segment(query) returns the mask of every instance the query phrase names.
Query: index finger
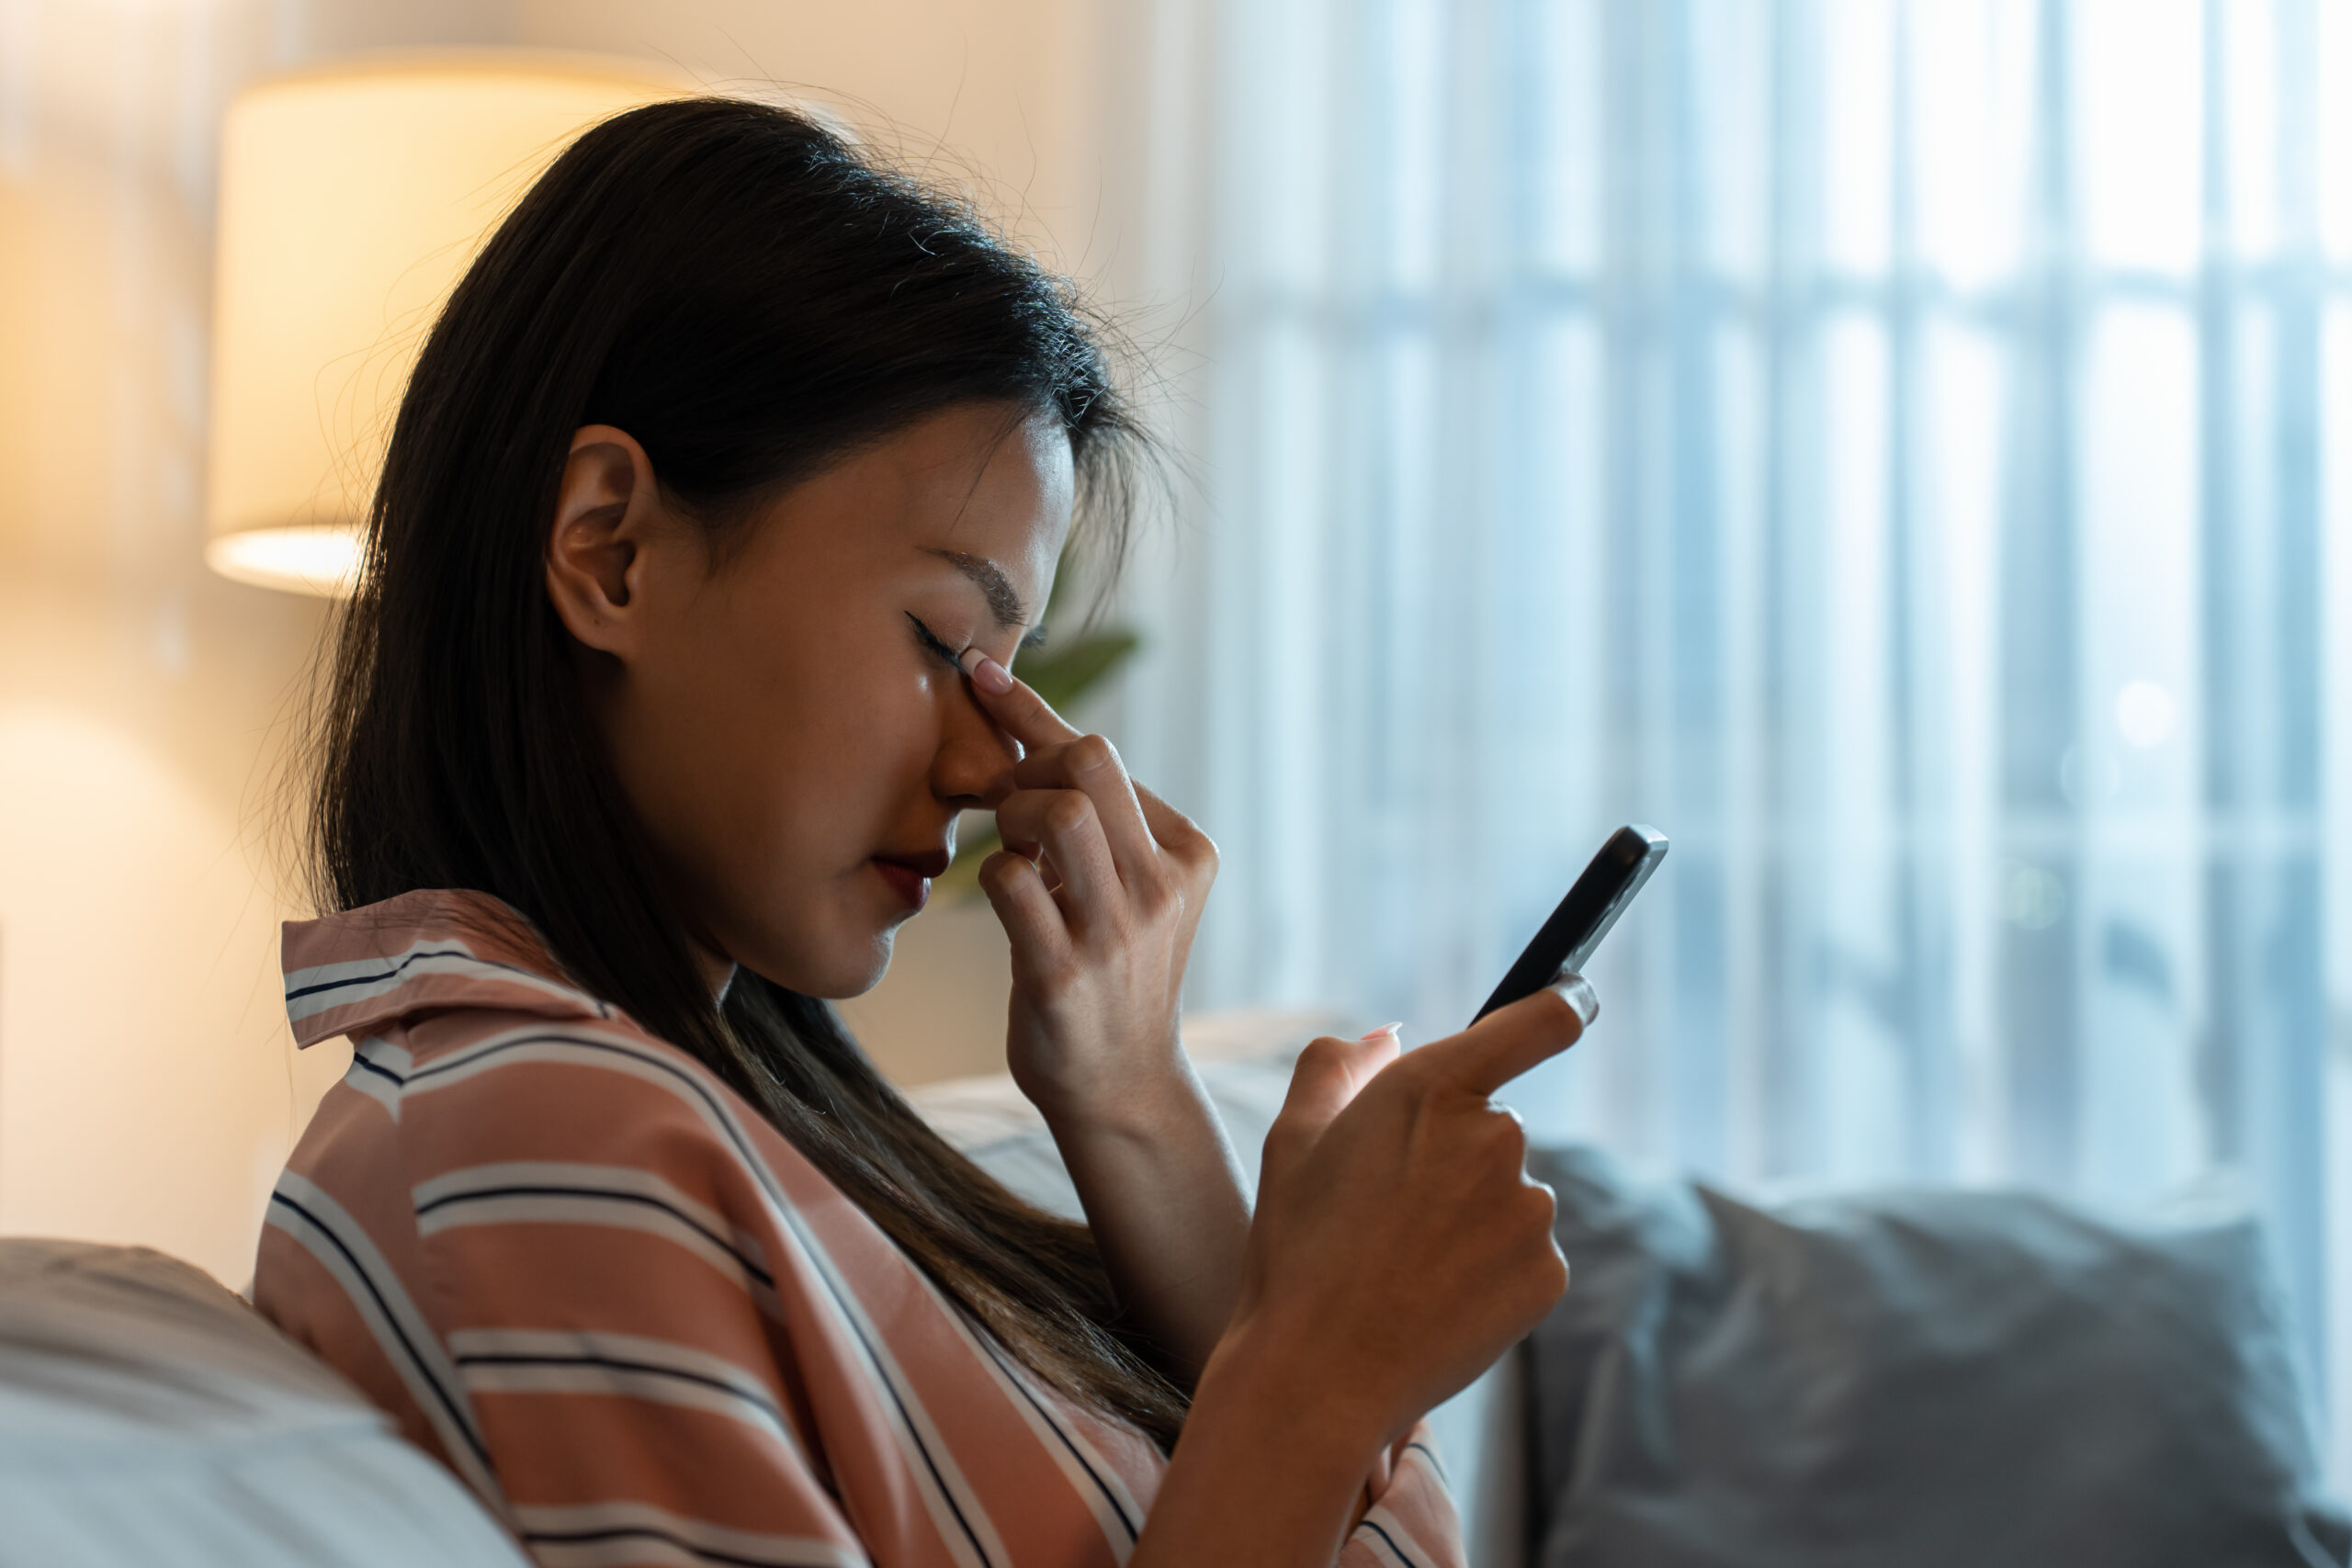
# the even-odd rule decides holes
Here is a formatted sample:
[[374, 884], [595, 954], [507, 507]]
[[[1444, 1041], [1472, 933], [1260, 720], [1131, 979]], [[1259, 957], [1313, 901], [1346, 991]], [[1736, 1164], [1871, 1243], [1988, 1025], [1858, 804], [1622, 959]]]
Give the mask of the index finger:
[[959, 659], [983, 711], [1026, 750], [1077, 739], [1083, 733], [1065, 721], [1031, 688], [992, 659], [975, 648], [967, 649]]
[[1424, 1070], [1433, 1069], [1453, 1085], [1485, 1096], [1577, 1043], [1597, 1013], [1599, 1004], [1590, 986], [1579, 976], [1566, 976], [1553, 985], [1491, 1013], [1455, 1036], [1426, 1045], [1412, 1055], [1424, 1060], [1437, 1056]]

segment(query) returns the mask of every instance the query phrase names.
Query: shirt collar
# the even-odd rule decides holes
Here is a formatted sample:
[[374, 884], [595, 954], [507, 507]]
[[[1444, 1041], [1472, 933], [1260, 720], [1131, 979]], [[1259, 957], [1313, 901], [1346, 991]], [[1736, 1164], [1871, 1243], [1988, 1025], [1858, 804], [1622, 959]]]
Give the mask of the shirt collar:
[[566, 981], [537, 932], [516, 910], [491, 895], [463, 890], [425, 889], [319, 919], [283, 923], [282, 952], [288, 1014], [299, 1047], [347, 1033], [356, 1039], [425, 1009], [472, 1007], [565, 1018], [614, 1019], [617, 1010]]

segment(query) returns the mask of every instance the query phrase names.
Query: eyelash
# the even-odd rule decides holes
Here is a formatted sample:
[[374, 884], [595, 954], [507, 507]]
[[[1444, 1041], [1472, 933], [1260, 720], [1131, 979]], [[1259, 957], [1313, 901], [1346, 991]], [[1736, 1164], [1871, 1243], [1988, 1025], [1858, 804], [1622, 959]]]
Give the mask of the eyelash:
[[959, 651], [949, 648], [924, 622], [909, 611], [906, 616], [914, 627], [919, 639], [926, 649], [949, 664], [961, 669]]

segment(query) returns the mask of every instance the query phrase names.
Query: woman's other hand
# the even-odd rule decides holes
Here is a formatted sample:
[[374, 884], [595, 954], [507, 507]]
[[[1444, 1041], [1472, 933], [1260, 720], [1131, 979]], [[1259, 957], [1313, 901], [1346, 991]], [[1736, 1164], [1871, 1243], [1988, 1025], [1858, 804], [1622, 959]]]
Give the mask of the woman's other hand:
[[971, 684], [979, 705], [1025, 751], [995, 810], [1004, 848], [983, 862], [978, 879], [1012, 941], [1012, 981], [1007, 1064], [1023, 1090], [1043, 1109], [1102, 1120], [1149, 1116], [1148, 1100], [1182, 1065], [1177, 1025], [1181, 987], [1194, 932], [1216, 868], [1216, 846], [1194, 824], [1130, 778], [1110, 741], [1069, 726], [1042, 698], [990, 659], [967, 655]]
[[1090, 1221], [1114, 1288], [1179, 1367], [1195, 1373], [1222, 1337], [1238, 1296], [1250, 1214], [1238, 1159], [1178, 1041], [1179, 999], [1187, 957], [1217, 861], [1213, 843], [1187, 819], [1131, 780], [1109, 742], [1067, 726], [1035, 693], [982, 655], [966, 664], [977, 702], [1024, 751], [995, 807], [1005, 848], [983, 862], [979, 879], [1010, 938], [1013, 984], [1009, 1009], [1008, 1065], [1017, 1084], [1045, 1115]]
[[1352, 1433], [1367, 1455], [1395, 1440], [1425, 1413], [1471, 1382], [1541, 1319], [1567, 1286], [1568, 1268], [1553, 1236], [1554, 1194], [1524, 1173], [1525, 1134], [1517, 1115], [1489, 1098], [1503, 1084], [1576, 1042], [1596, 1010], [1589, 987], [1577, 979], [1502, 1009], [1463, 1032], [1404, 1055], [1385, 1030], [1357, 1041], [1315, 1040], [1301, 1055], [1285, 1105], [1268, 1136], [1240, 1303], [1230, 1339], [1237, 1354], [1270, 1352], [1315, 1390], [1317, 1405]]
[[1462, 1033], [1401, 1055], [1393, 1030], [1352, 1041], [1317, 1039], [1302, 1053], [1284, 1107], [1269, 1135], [1238, 1307], [1207, 1366], [1130, 1568], [1173, 1568], [1206, 1561], [1238, 1568], [1288, 1568], [1332, 1562], [1372, 1493], [1385, 1484], [1384, 1456], [1419, 1417], [1468, 1383], [1539, 1321], [1566, 1288], [1568, 1269], [1552, 1235], [1553, 1195], [1524, 1175], [1524, 1138], [1517, 1118], [1489, 1099], [1502, 1084], [1576, 1042], [1595, 1012], [1591, 990], [1577, 979], [1494, 1012]]

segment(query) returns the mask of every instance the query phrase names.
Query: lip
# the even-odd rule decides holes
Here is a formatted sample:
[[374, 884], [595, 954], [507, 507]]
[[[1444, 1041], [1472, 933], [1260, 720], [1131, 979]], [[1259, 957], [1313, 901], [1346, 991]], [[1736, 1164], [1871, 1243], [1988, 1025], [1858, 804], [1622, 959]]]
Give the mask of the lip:
[[949, 865], [951, 858], [944, 849], [909, 854], [876, 855], [871, 862], [892, 890], [912, 909], [919, 911], [928, 900], [931, 879], [944, 873]]

